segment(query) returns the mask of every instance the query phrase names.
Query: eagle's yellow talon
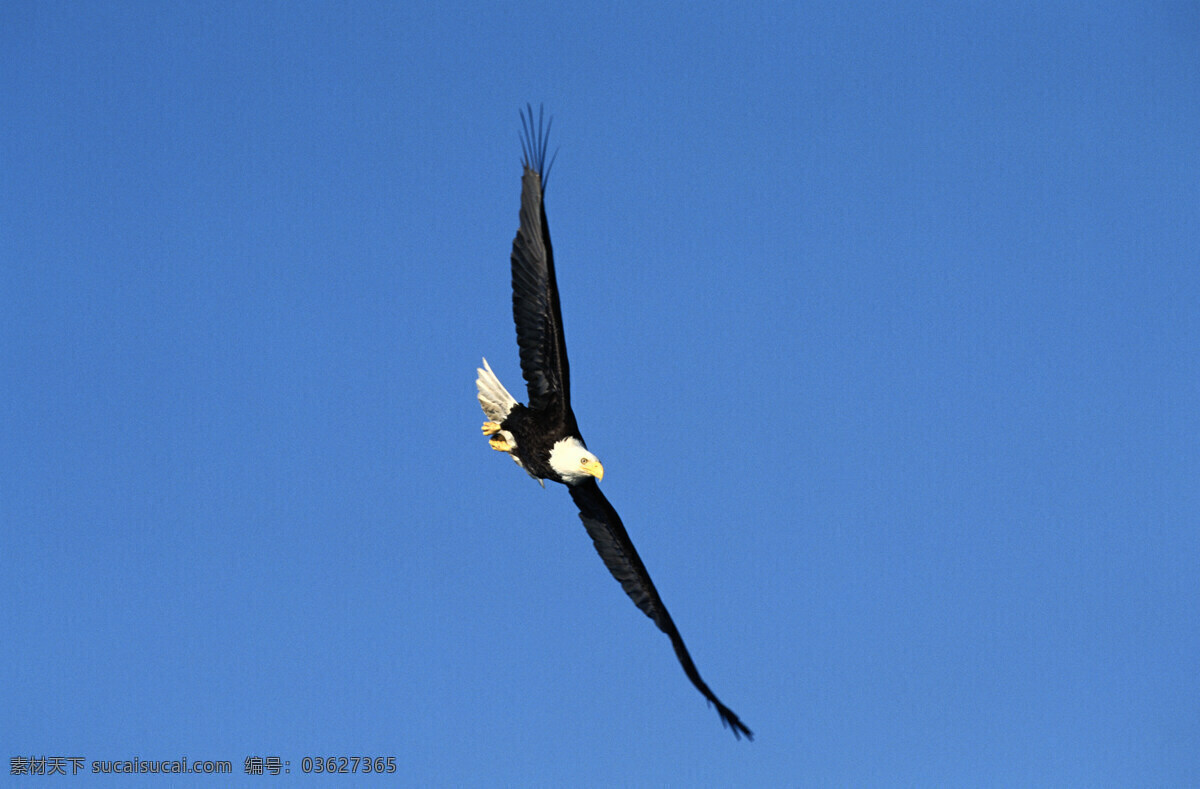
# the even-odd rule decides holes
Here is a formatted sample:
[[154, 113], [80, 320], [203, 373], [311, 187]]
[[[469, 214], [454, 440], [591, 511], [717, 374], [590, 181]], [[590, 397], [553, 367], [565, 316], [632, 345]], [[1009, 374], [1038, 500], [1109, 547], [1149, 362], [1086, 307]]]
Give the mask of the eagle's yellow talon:
[[489, 440], [489, 445], [495, 450], [505, 452], [511, 452], [512, 448], [504, 438], [499, 437]]
[[485, 421], [482, 426], [482, 433], [485, 435], [494, 435], [500, 431], [501, 427], [499, 423], [492, 421]]

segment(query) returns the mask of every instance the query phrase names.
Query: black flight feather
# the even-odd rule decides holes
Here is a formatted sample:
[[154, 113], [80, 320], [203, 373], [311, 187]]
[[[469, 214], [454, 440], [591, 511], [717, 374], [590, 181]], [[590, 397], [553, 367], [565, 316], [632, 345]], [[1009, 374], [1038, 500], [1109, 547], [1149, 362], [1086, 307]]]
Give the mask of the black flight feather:
[[730, 728], [737, 737], [745, 736], [752, 741], [753, 733], [740, 720], [736, 714], [721, 702], [702, 679], [678, 630], [659, 595], [616, 511], [601, 491], [594, 478], [580, 484], [568, 486], [570, 494], [580, 511], [580, 517], [598, 552], [608, 569], [633, 601], [670, 639], [678, 659], [691, 682], [717, 710], [723, 724]]
[[570, 404], [569, 372], [550, 236], [544, 206], [545, 155], [549, 125], [534, 125], [532, 108], [528, 107], [528, 118], [522, 115], [524, 131], [523, 148], [525, 153], [519, 229], [514, 240], [511, 259], [514, 313], [522, 372], [526, 381], [531, 409], [550, 412], [574, 435], [578, 432]]

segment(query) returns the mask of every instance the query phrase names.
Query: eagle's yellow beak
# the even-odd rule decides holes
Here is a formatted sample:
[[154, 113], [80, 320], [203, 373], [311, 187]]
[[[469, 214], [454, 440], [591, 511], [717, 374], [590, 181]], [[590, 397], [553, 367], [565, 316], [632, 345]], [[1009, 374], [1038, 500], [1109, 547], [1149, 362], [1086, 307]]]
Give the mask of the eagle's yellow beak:
[[604, 473], [604, 469], [599, 460], [593, 460], [584, 466], [584, 470], [589, 474], [594, 476], [598, 480], [602, 480]]

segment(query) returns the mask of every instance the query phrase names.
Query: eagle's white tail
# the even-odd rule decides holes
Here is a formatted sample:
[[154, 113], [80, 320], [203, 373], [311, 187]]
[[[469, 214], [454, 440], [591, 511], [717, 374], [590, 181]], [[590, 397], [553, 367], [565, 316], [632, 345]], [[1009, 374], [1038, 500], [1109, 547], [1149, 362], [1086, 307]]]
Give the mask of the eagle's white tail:
[[499, 381], [485, 359], [483, 359], [483, 369], [477, 368], [478, 377], [476, 383], [478, 391], [478, 399], [482, 408], [489, 420], [502, 423], [517, 402]]

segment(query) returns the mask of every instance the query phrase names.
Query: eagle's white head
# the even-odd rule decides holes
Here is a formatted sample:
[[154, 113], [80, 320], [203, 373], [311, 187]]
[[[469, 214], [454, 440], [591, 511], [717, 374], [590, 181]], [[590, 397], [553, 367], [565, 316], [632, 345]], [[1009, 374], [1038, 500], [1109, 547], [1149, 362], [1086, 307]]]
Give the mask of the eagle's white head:
[[592, 453], [575, 437], [567, 437], [556, 442], [551, 449], [549, 461], [552, 468], [567, 484], [573, 485], [581, 483], [589, 477], [594, 477], [598, 480], [603, 478], [604, 469], [597, 457]]

